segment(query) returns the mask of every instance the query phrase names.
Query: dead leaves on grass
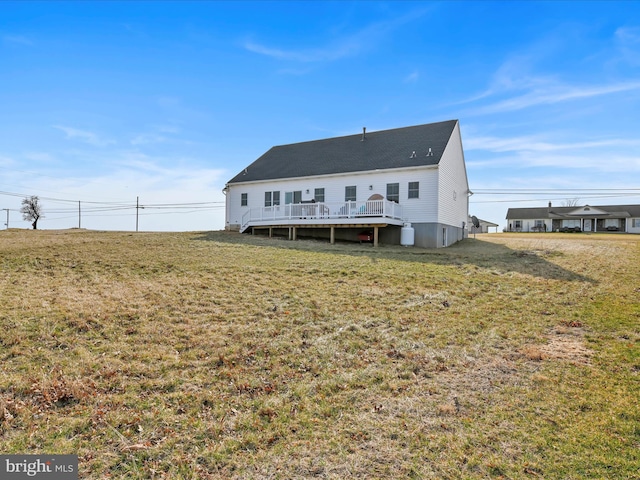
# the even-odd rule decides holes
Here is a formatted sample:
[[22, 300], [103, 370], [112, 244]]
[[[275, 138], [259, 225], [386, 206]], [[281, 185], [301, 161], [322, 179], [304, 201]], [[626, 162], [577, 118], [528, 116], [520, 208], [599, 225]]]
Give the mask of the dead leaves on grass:
[[55, 367], [51, 370], [44, 373], [40, 379], [31, 379], [31, 384], [25, 393], [33, 399], [35, 404], [42, 410], [46, 410], [54, 407], [58, 407], [81, 401], [91, 396], [95, 395], [95, 385], [92, 381], [85, 379], [82, 381], [70, 378], [61, 371], [61, 369]]

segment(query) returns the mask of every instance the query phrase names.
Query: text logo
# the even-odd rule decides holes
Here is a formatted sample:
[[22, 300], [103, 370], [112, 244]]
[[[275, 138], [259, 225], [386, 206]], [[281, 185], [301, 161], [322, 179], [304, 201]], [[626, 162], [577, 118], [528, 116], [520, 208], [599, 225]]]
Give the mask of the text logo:
[[78, 480], [78, 459], [77, 455], [0, 455], [0, 479], [5, 480], [33, 479], [54, 480]]

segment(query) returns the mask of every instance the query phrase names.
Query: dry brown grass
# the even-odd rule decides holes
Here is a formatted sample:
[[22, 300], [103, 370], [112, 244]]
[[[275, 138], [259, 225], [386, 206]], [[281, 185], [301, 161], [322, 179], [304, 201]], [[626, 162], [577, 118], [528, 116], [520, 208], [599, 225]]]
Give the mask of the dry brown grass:
[[637, 272], [640, 238], [626, 235], [484, 235], [444, 250], [368, 246], [259, 238], [223, 232], [167, 234], [66, 231], [14, 231], [0, 233], [0, 312], [2, 376], [0, 380], [0, 451], [8, 453], [78, 453], [82, 478], [628, 478], [637, 477], [640, 413], [638, 407], [639, 286]]

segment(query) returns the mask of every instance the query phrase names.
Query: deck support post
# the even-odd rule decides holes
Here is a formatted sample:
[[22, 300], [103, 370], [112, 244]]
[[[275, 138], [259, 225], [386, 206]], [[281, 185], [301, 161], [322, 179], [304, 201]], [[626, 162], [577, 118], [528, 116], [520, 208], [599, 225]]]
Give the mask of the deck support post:
[[335, 244], [335, 228], [336, 227], [332, 226], [330, 228], [330, 242], [331, 244]]
[[293, 232], [292, 239], [293, 240], [295, 241], [297, 238], [297, 227], [294, 226], [293, 228]]
[[379, 227], [377, 226], [375, 226], [374, 229], [374, 245], [372, 246], [377, 247], [378, 245]]
[[273, 228], [271, 227], [269, 227], [269, 238], [272, 238], [273, 230]]

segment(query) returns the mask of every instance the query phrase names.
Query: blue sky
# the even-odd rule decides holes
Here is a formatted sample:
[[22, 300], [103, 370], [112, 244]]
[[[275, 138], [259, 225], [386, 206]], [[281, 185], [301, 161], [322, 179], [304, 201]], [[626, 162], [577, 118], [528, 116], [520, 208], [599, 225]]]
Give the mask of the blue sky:
[[1, 1], [0, 6], [0, 208], [10, 209], [10, 227], [29, 228], [18, 212], [22, 195], [40, 195], [45, 213], [40, 229], [78, 227], [78, 201], [82, 228], [135, 230], [136, 198], [144, 208], [139, 210], [139, 230], [211, 230], [224, 228], [223, 184], [272, 146], [369, 131], [459, 119], [471, 191], [470, 213], [503, 226], [507, 207], [543, 206], [578, 199], [581, 205], [640, 203], [640, 2], [588, 1], [313, 2], [168, 2], [21, 2]]

